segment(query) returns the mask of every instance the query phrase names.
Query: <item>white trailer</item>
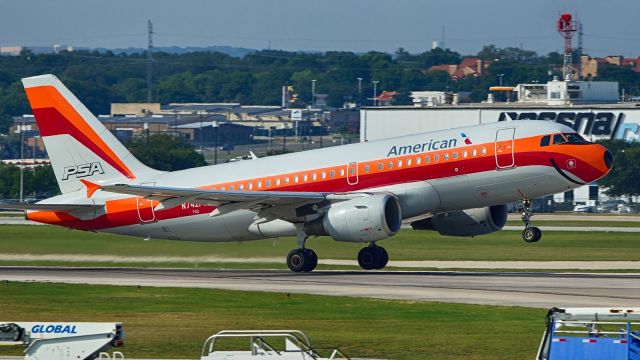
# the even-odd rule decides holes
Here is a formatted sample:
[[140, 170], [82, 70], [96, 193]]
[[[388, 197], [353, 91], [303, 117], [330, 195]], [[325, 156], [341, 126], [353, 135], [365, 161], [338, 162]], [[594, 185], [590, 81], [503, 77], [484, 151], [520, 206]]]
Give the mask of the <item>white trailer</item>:
[[114, 352], [113, 357], [105, 352], [113, 347], [119, 347], [124, 345], [124, 333], [121, 323], [61, 322], [38, 322], [0, 321], [0, 345], [21, 345], [26, 346], [24, 360], [80, 360], [101, 358], [106, 359], [114, 358], [125, 359], [121, 352]]

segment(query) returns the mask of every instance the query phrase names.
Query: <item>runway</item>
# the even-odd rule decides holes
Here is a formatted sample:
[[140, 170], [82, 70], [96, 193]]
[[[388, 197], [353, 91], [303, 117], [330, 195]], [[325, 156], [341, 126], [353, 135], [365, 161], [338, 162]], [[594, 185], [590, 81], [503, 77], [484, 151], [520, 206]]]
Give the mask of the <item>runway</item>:
[[318, 271], [307, 274], [299, 274], [278, 270], [207, 270], [173, 269], [99, 268], [19, 267], [0, 267], [0, 280], [122, 285], [141, 286], [203, 288], [344, 296], [407, 300], [533, 307], [537, 308], [562, 307], [595, 307], [640, 306], [640, 274], [575, 274], [499, 272], [425, 272], [390, 271], [385, 272], [345, 271]]

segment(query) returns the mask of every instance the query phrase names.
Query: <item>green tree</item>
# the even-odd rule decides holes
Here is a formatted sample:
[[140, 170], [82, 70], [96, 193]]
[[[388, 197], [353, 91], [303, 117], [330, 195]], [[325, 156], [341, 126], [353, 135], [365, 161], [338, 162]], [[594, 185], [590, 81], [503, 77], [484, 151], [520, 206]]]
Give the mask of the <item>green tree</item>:
[[145, 164], [155, 169], [169, 171], [179, 170], [206, 165], [204, 158], [201, 154], [197, 153], [194, 148], [175, 137], [167, 134], [157, 134], [146, 137], [136, 138], [130, 142], [128, 147], [135, 157]]
[[640, 166], [640, 143], [629, 143], [619, 140], [609, 140], [599, 142], [604, 146], [608, 148], [614, 156], [614, 165], [609, 174], [602, 179], [598, 181], [599, 185], [607, 188], [606, 193], [611, 196], [624, 196], [622, 195], [636, 196], [640, 195]]

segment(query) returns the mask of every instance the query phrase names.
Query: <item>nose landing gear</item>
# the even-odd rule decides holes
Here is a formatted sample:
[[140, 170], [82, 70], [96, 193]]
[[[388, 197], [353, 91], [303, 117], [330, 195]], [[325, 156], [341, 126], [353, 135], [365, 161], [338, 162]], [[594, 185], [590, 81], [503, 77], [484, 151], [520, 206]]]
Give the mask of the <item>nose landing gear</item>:
[[533, 216], [533, 212], [531, 210], [531, 201], [526, 198], [523, 202], [522, 214], [521, 218], [525, 225], [525, 227], [522, 233], [522, 237], [524, 241], [529, 243], [536, 242], [540, 240], [542, 236], [542, 231], [537, 227], [532, 227], [530, 219]]

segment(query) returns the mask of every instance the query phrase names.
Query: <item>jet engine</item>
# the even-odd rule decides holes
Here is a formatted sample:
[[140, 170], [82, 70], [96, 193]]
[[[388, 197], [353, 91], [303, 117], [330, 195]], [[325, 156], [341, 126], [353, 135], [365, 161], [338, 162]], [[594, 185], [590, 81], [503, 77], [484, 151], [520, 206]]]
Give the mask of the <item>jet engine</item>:
[[394, 235], [400, 230], [402, 222], [401, 208], [397, 198], [388, 194], [375, 194], [338, 203], [332, 204], [321, 217], [306, 223], [304, 229], [307, 235], [331, 236], [334, 240], [350, 242], [365, 242], [381, 240]]
[[465, 237], [489, 234], [502, 229], [506, 223], [507, 219], [507, 205], [496, 205], [480, 208], [469, 209], [436, 214], [430, 218], [412, 222], [411, 225], [414, 230], [434, 230], [442, 235], [451, 236], [461, 236]]

